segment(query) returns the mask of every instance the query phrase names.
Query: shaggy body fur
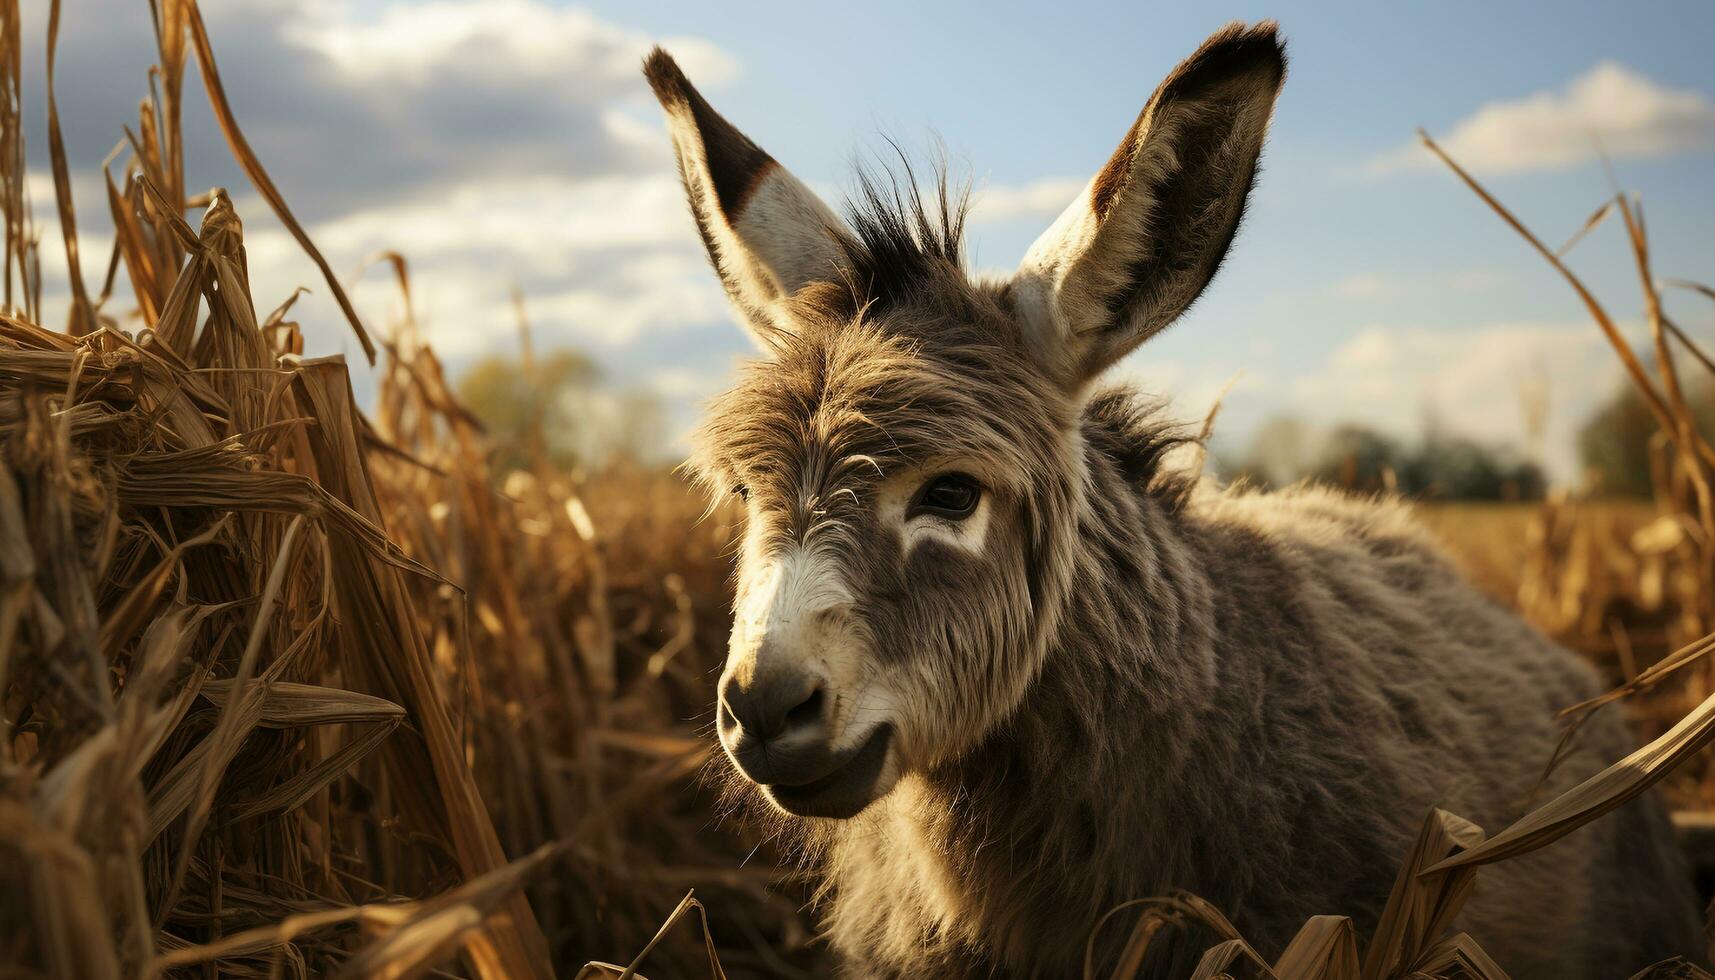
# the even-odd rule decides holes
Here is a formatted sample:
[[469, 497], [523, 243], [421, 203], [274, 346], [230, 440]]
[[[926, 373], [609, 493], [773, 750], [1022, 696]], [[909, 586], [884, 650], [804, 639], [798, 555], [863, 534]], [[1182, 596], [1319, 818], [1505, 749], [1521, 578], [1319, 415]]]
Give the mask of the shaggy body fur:
[[[1078, 977], [1091, 926], [1117, 904], [1184, 888], [1211, 901], [1271, 958], [1312, 914], [1348, 914], [1367, 937], [1423, 816], [1438, 805], [1493, 831], [1519, 815], [1559, 737], [1553, 713], [1598, 691], [1591, 669], [1464, 584], [1395, 502], [1352, 500], [1309, 488], [1268, 495], [1200, 488], [1162, 465], [1177, 437], [1132, 393], [1092, 393], [1098, 374], [1184, 310], [1215, 272], [1239, 222], [1286, 62], [1272, 24], [1224, 29], [1167, 77], [1107, 165], [1005, 283], [972, 283], [961, 266], [958, 205], [924, 206], [914, 187], [867, 182], [845, 222], [708, 106], [663, 52], [645, 68], [666, 110], [694, 215], [720, 278], [766, 353], [707, 413], [692, 466], [715, 493], [740, 492], [748, 510], [737, 575], [738, 611], [716, 717], [739, 787], [803, 818], [784, 818], [826, 871], [825, 927], [853, 977]], [[1540, 852], [1484, 869], [1460, 925], [1518, 977], [1609, 978], [1698, 947], [1689, 879], [1660, 802], [1651, 795]], [[1633, 745], [1622, 717], [1610, 711], [1593, 718], [1544, 791], [1554, 794], [1618, 758]], [[980, 491], [980, 506], [950, 517], [908, 506], [950, 476]], [[1198, 949], [1189, 946], [1150, 965], [1160, 976], [1183, 973]], [[1110, 962], [1124, 928], [1100, 936], [1097, 963]]]
[[[951, 730], [928, 736], [954, 753], [912, 752], [929, 761], [854, 820], [792, 822], [826, 877], [824, 924], [851, 977], [1053, 977], [1078, 975], [1091, 925], [1120, 902], [1185, 889], [1214, 903], [1269, 957], [1314, 913], [1348, 914], [1367, 936], [1425, 814], [1438, 805], [1494, 831], [1521, 815], [1559, 736], [1554, 713], [1601, 690], [1592, 669], [1465, 584], [1400, 504], [1308, 488], [1265, 494], [1192, 488], [1162, 466], [1172, 433], [1137, 395], [1113, 390], [1091, 400], [1071, 440], [1082, 459], [1032, 472], [1017, 492], [1041, 537], [1016, 543], [1021, 563], [998, 571], [939, 552], [910, 558], [854, 543], [884, 536], [859, 506], [876, 478], [948, 433], [889, 418], [886, 405], [917, 403], [912, 420], [967, 417], [992, 399], [1029, 397], [977, 379], [1007, 374], [978, 368], [958, 383], [916, 387], [961, 371], [948, 362], [903, 354], [899, 338], [881, 330], [816, 332], [718, 403], [704, 436], [727, 457], [756, 461], [748, 494], [801, 521], [777, 526], [782, 542], [803, 535], [867, 557], [856, 580], [866, 635], [918, 639], [877, 645], [877, 668], [913, 670], [920, 715], [956, 724], [1017, 700], [973, 745]], [[1477, 892], [1459, 923], [1517, 978], [1610, 978], [1700, 947], [1689, 876], [1661, 804], [1652, 794], [1543, 851], [1482, 869]], [[1537, 800], [1550, 798], [1625, 754], [1636, 744], [1621, 714], [1606, 711], [1590, 722]], [[1207, 941], [1156, 962], [1161, 976], [1184, 976]], [[807, 413], [812, 441], [785, 423], [787, 405]], [[1125, 928], [1103, 935], [1096, 962], [1110, 962]], [[1040, 641], [1044, 653], [1034, 674], [1026, 651]], [[783, 423], [777, 431], [752, 428], [758, 418]]]
[[[1130, 475], [1148, 469], [1126, 445], [1127, 432], [1112, 428], [1111, 401], [1086, 418], [1090, 484], [1069, 605], [1038, 680], [1014, 716], [966, 757], [908, 780], [866, 814], [828, 832], [829, 938], [853, 959], [850, 976], [1076, 976], [1090, 924], [1119, 902], [1185, 888], [1222, 908], [1265, 956], [1273, 957], [1311, 914], [1350, 914], [1363, 936], [1374, 927], [1401, 859], [1430, 807], [1439, 805], [1494, 831], [1518, 816], [1558, 738], [1553, 712], [1600, 689], [1591, 669], [1464, 585], [1400, 506], [1305, 489], [1273, 494], [1195, 494], [1181, 510]], [[1700, 946], [1688, 876], [1659, 801], [1650, 796], [1536, 854], [1482, 869], [1477, 894], [1459, 923], [1516, 977], [1616, 977]], [[1597, 716], [1546, 790], [1563, 790], [1629, 751], [1635, 742], [1621, 716]], [[1110, 962], [1124, 927], [1109, 929], [1096, 962]]]

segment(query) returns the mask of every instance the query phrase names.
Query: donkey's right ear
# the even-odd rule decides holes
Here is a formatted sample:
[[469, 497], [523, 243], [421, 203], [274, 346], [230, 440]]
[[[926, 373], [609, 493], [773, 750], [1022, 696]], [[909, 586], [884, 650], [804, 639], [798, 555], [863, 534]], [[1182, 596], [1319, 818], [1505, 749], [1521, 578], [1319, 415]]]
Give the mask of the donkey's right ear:
[[812, 282], [842, 280], [850, 267], [841, 241], [849, 234], [834, 213], [807, 187], [713, 109], [664, 50], [655, 48], [645, 61], [644, 74], [665, 111], [679, 167], [692, 212], [714, 268], [748, 328], [765, 349], [772, 349], [789, 326], [780, 314], [780, 302]]

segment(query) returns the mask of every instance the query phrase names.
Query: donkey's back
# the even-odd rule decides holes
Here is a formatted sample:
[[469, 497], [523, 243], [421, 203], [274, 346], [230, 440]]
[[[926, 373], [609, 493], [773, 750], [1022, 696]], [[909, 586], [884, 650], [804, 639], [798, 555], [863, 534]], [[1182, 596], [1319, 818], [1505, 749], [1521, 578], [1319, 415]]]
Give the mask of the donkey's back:
[[[1246, 630], [1276, 628], [1285, 605], [1318, 651], [1314, 677], [1293, 676], [1293, 664], [1272, 664], [1270, 682], [1275, 698], [1300, 685], [1327, 703], [1356, 706], [1349, 725], [1306, 730], [1307, 751], [1356, 752], [1367, 758], [1371, 789], [1396, 795], [1366, 814], [1399, 841], [1409, 841], [1431, 806], [1450, 810], [1492, 833], [1629, 753], [1637, 741], [1619, 710], [1600, 711], [1581, 729], [1546, 782], [1542, 770], [1560, 740], [1557, 711], [1599, 693], [1604, 686], [1588, 662], [1549, 640], [1466, 583], [1402, 503], [1357, 499], [1320, 489], [1297, 488], [1274, 493], [1204, 493], [1192, 498], [1186, 518], [1207, 528], [1210, 568], [1249, 564], [1258, 595], [1227, 589], [1219, 601], [1234, 603], [1230, 616]], [[1516, 976], [1625, 976], [1642, 964], [1695, 952], [1700, 946], [1689, 873], [1661, 801], [1653, 793], [1541, 850], [1481, 869], [1476, 893], [1457, 924]], [[1380, 912], [1372, 889], [1369, 908], [1349, 910], [1363, 920]], [[1276, 927], [1288, 936], [1302, 922], [1280, 922]]]

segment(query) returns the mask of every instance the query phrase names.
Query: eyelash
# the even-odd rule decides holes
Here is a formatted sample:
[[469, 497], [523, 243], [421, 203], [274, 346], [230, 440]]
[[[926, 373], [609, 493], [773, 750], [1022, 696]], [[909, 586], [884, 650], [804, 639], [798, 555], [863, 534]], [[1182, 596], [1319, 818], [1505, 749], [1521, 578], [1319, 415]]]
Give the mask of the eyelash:
[[[983, 496], [983, 488], [978, 481], [964, 473], [953, 472], [940, 474], [927, 480], [917, 492], [907, 511], [907, 519], [922, 515], [932, 516], [952, 522], [964, 521], [974, 513]], [[947, 499], [948, 492], [954, 495], [952, 500]]]
[[[971, 515], [981, 501], [984, 490], [979, 482], [965, 474], [955, 473], [940, 474], [926, 481], [916, 494], [908, 509], [907, 518], [926, 514], [952, 521], [962, 521]], [[962, 491], [969, 494], [969, 501], [961, 506], [949, 506], [931, 501], [931, 494], [945, 490]], [[748, 503], [749, 489], [746, 484], [733, 484], [732, 493]]]

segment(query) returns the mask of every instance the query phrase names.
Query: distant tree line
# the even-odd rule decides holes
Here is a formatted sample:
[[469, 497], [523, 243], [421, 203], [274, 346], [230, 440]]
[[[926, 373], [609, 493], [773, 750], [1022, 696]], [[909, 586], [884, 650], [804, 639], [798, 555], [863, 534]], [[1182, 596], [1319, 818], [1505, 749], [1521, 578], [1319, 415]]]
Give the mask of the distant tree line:
[[1417, 497], [1464, 500], [1524, 500], [1541, 498], [1547, 483], [1539, 466], [1507, 447], [1487, 445], [1466, 437], [1432, 430], [1417, 442], [1407, 442], [1358, 424], [1343, 424], [1319, 436], [1300, 420], [1281, 416], [1262, 425], [1244, 455], [1225, 461], [1224, 474], [1267, 486], [1281, 486], [1307, 479], [1360, 492], [1394, 491]]
[[600, 465], [617, 460], [658, 462], [668, 442], [666, 410], [659, 397], [646, 390], [611, 384], [591, 358], [575, 351], [562, 349], [543, 353], [527, 362], [521, 357], [496, 354], [481, 358], [461, 373], [456, 386], [460, 400], [483, 424], [499, 471], [530, 467], [538, 459], [559, 470]]
[[[1652, 443], [1658, 443], [1658, 426], [1653, 414], [1635, 386], [1627, 382], [1594, 413], [1578, 433], [1579, 457], [1586, 470], [1586, 480], [1594, 492], [1617, 496], [1648, 496], [1652, 490]], [[1715, 441], [1715, 384], [1704, 381], [1684, 393], [1699, 430], [1705, 437]]]
[[[1432, 426], [1418, 441], [1403, 440], [1359, 424], [1345, 424], [1321, 433], [1295, 417], [1280, 416], [1263, 423], [1242, 454], [1216, 459], [1224, 477], [1277, 487], [1308, 479], [1361, 492], [1389, 490], [1420, 497], [1455, 500], [1527, 500], [1542, 497], [1547, 483], [1539, 466], [1516, 449], [1443, 432]], [[1662, 443], [1655, 418], [1634, 386], [1626, 382], [1603, 401], [1578, 430], [1579, 489], [1589, 494], [1612, 496], [1647, 496], [1652, 490], [1652, 455]], [[1715, 442], [1715, 384], [1705, 383], [1686, 392], [1686, 397], [1704, 435]]]

